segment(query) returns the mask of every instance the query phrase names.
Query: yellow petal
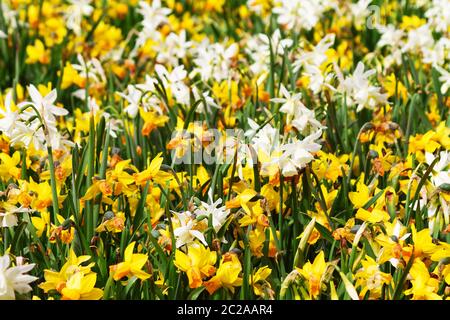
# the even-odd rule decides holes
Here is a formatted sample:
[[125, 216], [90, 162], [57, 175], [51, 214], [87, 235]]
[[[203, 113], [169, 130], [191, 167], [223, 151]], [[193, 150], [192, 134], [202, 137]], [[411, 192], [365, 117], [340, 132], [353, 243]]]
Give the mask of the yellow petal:
[[174, 263], [176, 267], [182, 271], [187, 272], [187, 271], [191, 266], [191, 262], [189, 258], [186, 254], [179, 250], [178, 249], [175, 253], [175, 259]]
[[133, 261], [132, 260], [134, 247], [135, 246], [135, 242], [131, 242], [127, 247], [125, 251], [124, 257], [124, 261], [129, 262]]

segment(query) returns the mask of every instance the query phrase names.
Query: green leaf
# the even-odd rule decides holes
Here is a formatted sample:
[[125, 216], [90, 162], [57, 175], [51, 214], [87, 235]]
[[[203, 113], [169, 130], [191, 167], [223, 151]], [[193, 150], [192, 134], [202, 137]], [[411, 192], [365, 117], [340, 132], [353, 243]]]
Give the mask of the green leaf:
[[191, 291], [188, 296], [187, 299], [188, 300], [197, 300], [199, 296], [206, 288], [202, 286], [202, 287], [197, 288]]

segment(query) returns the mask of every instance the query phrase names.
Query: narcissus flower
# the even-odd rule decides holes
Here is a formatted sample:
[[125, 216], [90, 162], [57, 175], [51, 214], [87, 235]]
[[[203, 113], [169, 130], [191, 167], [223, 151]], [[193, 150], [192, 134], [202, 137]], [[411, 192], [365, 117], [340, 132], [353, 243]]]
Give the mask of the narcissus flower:
[[0, 153], [0, 161], [1, 159], [0, 168], [0, 174], [1, 180], [5, 181], [6, 183], [10, 178], [16, 179], [16, 180], [20, 178], [20, 172], [21, 174], [20, 168], [16, 167], [20, 164], [20, 152], [16, 151], [12, 156], [7, 155], [9, 154], [4, 153]]
[[174, 235], [176, 239], [176, 247], [179, 248], [184, 245], [189, 244], [193, 242], [197, 239], [201, 241], [205, 245], [207, 245], [204, 235], [201, 231], [197, 230], [198, 226], [198, 222], [189, 210], [181, 213], [174, 212], [178, 219], [174, 222], [178, 222], [178, 226], [174, 227]]
[[363, 179], [357, 183], [356, 192], [349, 192], [348, 196], [350, 200], [356, 209], [358, 209], [364, 206], [370, 199], [370, 192], [369, 187], [365, 185], [363, 181], [365, 179]]
[[41, 40], [37, 39], [34, 44], [35, 45], [28, 45], [26, 48], [27, 56], [26, 63], [29, 64], [33, 64], [38, 62], [42, 64], [48, 64], [50, 61], [50, 50], [46, 49], [45, 49], [44, 45]]
[[146, 170], [145, 170], [141, 172], [133, 174], [136, 184], [141, 185], [145, 183], [145, 182], [155, 178], [158, 174], [163, 161], [163, 157], [161, 157], [162, 152], [161, 154], [160, 152], [151, 162]]
[[365, 260], [361, 261], [362, 268], [357, 271], [355, 275], [356, 281], [356, 287], [361, 286], [362, 289], [360, 293], [360, 297], [364, 297], [369, 290], [370, 293], [370, 298], [376, 299], [380, 297], [383, 285], [388, 285], [392, 279], [392, 275], [379, 271], [379, 266], [375, 260], [368, 256], [366, 256]]
[[201, 244], [196, 243], [189, 246], [186, 254], [180, 250], [176, 250], [174, 263], [177, 268], [187, 274], [190, 288], [197, 288], [201, 286], [205, 277], [209, 277], [215, 274], [215, 269], [214, 265], [216, 262], [217, 257], [216, 252], [211, 252], [209, 248], [206, 248]]
[[387, 103], [387, 95], [380, 92], [380, 88], [370, 84], [369, 77], [375, 74], [376, 70], [370, 70], [364, 71], [365, 67], [363, 62], [359, 61], [352, 75], [344, 79], [338, 67], [336, 70], [340, 83], [338, 89], [341, 92], [345, 92], [348, 105], [357, 105], [356, 111], [359, 112], [366, 108], [374, 110], [376, 107]]
[[84, 274], [79, 272], [72, 275], [68, 280], [65, 285], [67, 285], [61, 290], [62, 296], [62, 300], [100, 300], [103, 296], [103, 290], [94, 287], [97, 279], [97, 274], [92, 272], [88, 274]]
[[416, 259], [409, 273], [412, 279], [411, 281], [412, 287], [404, 292], [407, 295], [413, 295], [412, 298], [414, 300], [441, 300], [442, 298], [437, 293], [439, 286], [439, 280], [431, 277], [429, 272], [425, 264], [420, 260]]
[[234, 293], [236, 287], [242, 285], [242, 278], [238, 276], [241, 273], [242, 269], [241, 263], [236, 255], [232, 253], [230, 253], [223, 256], [220, 266], [217, 270], [216, 275], [206, 282], [204, 282], [204, 285], [209, 293], [209, 294], [213, 294], [217, 290], [222, 287], [227, 289]]
[[20, 207], [18, 207], [11, 203], [7, 202], [0, 202], [0, 227], [4, 227], [4, 228], [16, 226], [18, 222], [18, 219], [17, 214], [23, 212], [29, 212], [30, 210], [26, 208]]
[[259, 296], [264, 297], [266, 293], [272, 293], [271, 285], [267, 279], [270, 275], [272, 271], [268, 266], [263, 266], [254, 271], [252, 276], [250, 279], [250, 284], [251, 286], [252, 284], [255, 295]]
[[16, 298], [15, 293], [24, 294], [32, 290], [30, 283], [38, 279], [38, 278], [27, 274], [25, 274], [34, 268], [35, 264], [28, 264], [22, 265], [10, 266], [11, 262], [9, 255], [10, 254], [6, 254], [0, 257], [0, 300], [13, 300]]
[[357, 212], [355, 217], [363, 221], [367, 221], [372, 223], [376, 223], [382, 221], [389, 221], [390, 217], [388, 213], [386, 211], [379, 209], [373, 209], [370, 211], [366, 210], [362, 208], [359, 208]]
[[118, 264], [110, 266], [110, 272], [113, 277], [113, 279], [117, 281], [125, 277], [130, 278], [134, 276], [142, 280], [148, 279], [151, 275], [141, 270], [147, 262], [148, 258], [147, 254], [137, 254], [133, 253], [136, 242], [132, 242], [126, 247], [124, 255], [124, 261]]
[[225, 222], [230, 212], [225, 206], [220, 206], [222, 199], [218, 199], [218, 200], [211, 204], [206, 203], [201, 201], [201, 206], [196, 209], [194, 213], [198, 216], [203, 215], [207, 217], [212, 216], [212, 224], [215, 231], [218, 232]]
[[123, 212], [119, 212], [115, 214], [111, 211], [107, 211], [104, 215], [102, 223], [94, 230], [97, 232], [104, 232], [106, 231], [114, 233], [122, 232], [125, 226], [124, 227], [125, 220], [125, 216]]
[[165, 123], [169, 121], [169, 117], [164, 115], [161, 115], [154, 111], [151, 111], [147, 112], [142, 109], [140, 109], [140, 114], [142, 118], [144, 121], [144, 125], [141, 132], [143, 136], [149, 136], [152, 131], [158, 127], [162, 127], [166, 124]]
[[324, 258], [324, 251], [319, 251], [321, 252], [317, 255], [312, 263], [308, 261], [302, 268], [295, 269], [304, 277], [308, 284], [308, 289], [310, 298], [316, 298], [320, 295], [322, 280], [323, 282], [323, 277], [327, 268], [327, 264]]
[[418, 232], [417, 231], [415, 225], [411, 226], [412, 235], [412, 239], [414, 244], [407, 247], [403, 248], [403, 255], [407, 261], [413, 252], [415, 258], [427, 258], [431, 256], [437, 249], [438, 251], [438, 246], [434, 243], [430, 233], [429, 229], [424, 229]]
[[81, 265], [92, 257], [86, 255], [77, 257], [74, 251], [70, 250], [68, 259], [59, 272], [46, 269], [44, 271], [45, 282], [41, 283], [39, 286], [46, 293], [56, 290], [61, 295], [62, 300], [99, 300], [103, 295], [103, 291], [95, 287], [97, 276], [91, 269], [96, 263], [93, 262], [85, 266]]

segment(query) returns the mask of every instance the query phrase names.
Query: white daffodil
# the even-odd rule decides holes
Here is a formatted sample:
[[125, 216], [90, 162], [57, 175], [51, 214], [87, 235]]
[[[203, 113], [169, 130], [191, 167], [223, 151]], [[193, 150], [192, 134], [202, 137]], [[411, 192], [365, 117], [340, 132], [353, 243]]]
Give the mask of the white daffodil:
[[360, 27], [367, 21], [367, 17], [369, 16], [371, 12], [368, 7], [372, 0], [360, 0], [356, 3], [351, 3], [350, 6], [350, 10], [352, 14], [354, 21], [355, 25], [359, 28]]
[[449, 90], [450, 86], [450, 72], [437, 65], [434, 66], [434, 68], [442, 75], [439, 77], [439, 81], [442, 83], [441, 88], [441, 93], [444, 94]]
[[6, 94], [4, 104], [4, 108], [0, 108], [0, 114], [2, 117], [0, 120], [0, 131], [4, 132], [7, 136], [11, 136], [12, 135], [12, 131], [19, 117], [19, 112], [17, 111], [13, 111], [12, 108], [12, 91], [10, 91]]
[[405, 44], [402, 49], [403, 52], [409, 52], [414, 54], [418, 54], [422, 53], [424, 49], [428, 48], [432, 48], [434, 45], [434, 40], [431, 29], [430, 29], [429, 25], [425, 24], [416, 29], [413, 29], [408, 32], [407, 40]]
[[365, 67], [363, 63], [359, 62], [352, 75], [344, 78], [339, 68], [335, 64], [336, 73], [340, 82], [338, 88], [339, 92], [346, 94], [347, 102], [348, 105], [357, 105], [356, 111], [358, 112], [365, 108], [373, 110], [376, 106], [387, 104], [387, 94], [381, 94], [381, 88], [371, 85], [368, 78], [377, 72], [373, 70], [364, 71]]
[[[17, 105], [18, 110], [23, 110], [16, 119], [10, 130], [4, 133], [10, 138], [12, 145], [25, 145], [26, 148], [32, 143], [37, 150], [46, 150], [46, 143], [55, 144], [61, 144], [60, 137], [58, 133], [56, 116], [63, 116], [69, 113], [67, 110], [54, 104], [57, 98], [57, 94], [55, 89], [43, 97], [33, 84], [27, 87], [31, 101], [25, 101]], [[9, 116], [14, 117], [14, 115]]]
[[280, 143], [280, 137], [278, 129], [274, 128], [269, 124], [266, 124], [265, 126], [258, 130], [251, 140], [251, 144], [257, 153], [263, 152], [264, 154], [268, 155], [272, 154], [273, 150], [279, 147]]
[[106, 112], [102, 115], [105, 117], [107, 125], [108, 132], [112, 138], [117, 138], [117, 132], [121, 131], [121, 129], [123, 126], [123, 121], [118, 119], [113, 118], [109, 113]]
[[155, 86], [158, 82], [157, 79], [146, 75], [145, 78], [145, 82], [143, 83], [136, 84], [135, 87], [142, 91], [141, 105], [146, 112], [151, 110], [155, 111], [159, 114], [164, 114], [162, 107], [161, 108], [162, 103], [161, 99], [155, 94], [157, 91]]
[[254, 119], [248, 118], [247, 120], [248, 126], [249, 124], [250, 129], [246, 130], [245, 135], [245, 137], [249, 138], [251, 140], [256, 134], [260, 127], [260, 125], [253, 120]]
[[282, 105], [279, 110], [284, 113], [290, 114], [294, 114], [296, 107], [300, 105], [303, 105], [300, 100], [303, 94], [299, 93], [298, 93], [291, 95], [288, 91], [284, 86], [282, 83], [280, 87], [280, 92], [283, 96], [285, 98], [272, 98], [271, 101], [275, 103], [282, 103]]
[[184, 81], [187, 76], [187, 73], [183, 65], [177, 66], [170, 72], [162, 65], [158, 64], [154, 67], [156, 72], [162, 81], [164, 86], [170, 88], [170, 91], [178, 103], [187, 105], [189, 102], [189, 89], [183, 81]]
[[220, 206], [222, 202], [222, 199], [217, 199], [214, 203], [210, 204], [204, 203], [206, 202], [201, 202], [201, 206], [196, 209], [194, 213], [198, 216], [203, 215], [208, 216], [206, 217], [212, 216], [212, 224], [215, 232], [218, 232], [225, 222], [231, 211], [224, 206]]
[[139, 5], [136, 11], [142, 16], [142, 20], [140, 24], [142, 28], [139, 32], [137, 36], [136, 42], [134, 47], [130, 53], [130, 57], [135, 57], [139, 49], [146, 44], [149, 39], [157, 44], [163, 42], [163, 37], [159, 31], [158, 32], [158, 27], [169, 22], [168, 17], [172, 11], [170, 8], [163, 7], [160, 0], [153, 0], [150, 5], [147, 1], [139, 1]]
[[271, 36], [262, 33], [255, 36], [250, 37], [245, 48], [245, 51], [252, 60], [254, 62], [250, 65], [250, 69], [254, 75], [259, 75], [268, 72], [271, 58], [271, 54], [273, 54], [276, 60], [280, 60], [285, 53], [285, 51], [293, 45], [293, 40], [288, 38], [284, 39], [281, 38], [281, 33], [278, 28]]
[[304, 168], [306, 164], [312, 161], [314, 157], [312, 153], [318, 152], [321, 148], [321, 145], [316, 142], [322, 136], [322, 131], [318, 129], [318, 131], [306, 137], [302, 140], [296, 140], [292, 142], [283, 145], [280, 149], [284, 151], [283, 156], [285, 158], [289, 157], [293, 162], [295, 166], [299, 169]]
[[173, 32], [168, 35], [160, 44], [156, 46], [155, 50], [158, 54], [156, 59], [157, 63], [164, 64], [168, 63], [172, 66], [177, 66], [179, 60], [185, 58], [189, 49], [193, 43], [186, 40], [186, 31], [182, 30], [179, 35]]
[[174, 229], [174, 234], [176, 241], [176, 247], [179, 248], [184, 245], [192, 242], [196, 239], [200, 240], [204, 245], [207, 245], [205, 238], [202, 232], [194, 229], [196, 223], [190, 212], [188, 211], [182, 213], [172, 212], [177, 216], [180, 226]]
[[290, 30], [297, 29], [295, 30], [301, 29], [310, 30], [316, 26], [327, 8], [326, 1], [322, 0], [279, 0], [275, 2], [277, 6], [275, 6], [271, 11], [278, 16], [277, 21], [280, 25], [285, 25]]
[[377, 47], [381, 48], [386, 47], [389, 53], [385, 55], [384, 62], [386, 66], [385, 69], [389, 68], [392, 64], [399, 65], [402, 63], [402, 50], [405, 43], [404, 38], [406, 34], [403, 29], [397, 29], [394, 25], [390, 24], [386, 26], [382, 25], [377, 25], [376, 28], [381, 35], [380, 39], [377, 43]]
[[1, 1], [0, 4], [0, 10], [2, 13], [4, 20], [4, 22], [7, 27], [5, 34], [9, 33], [11, 34], [13, 30], [16, 30], [18, 26], [21, 22], [18, 18], [19, 12], [19, 8], [15, 9], [13, 7], [13, 2]]
[[139, 7], [137, 11], [139, 14], [143, 16], [143, 21], [145, 21], [153, 24], [154, 28], [161, 24], [168, 22], [168, 17], [172, 11], [171, 9], [164, 7], [163, 8], [160, 0], [153, 0], [150, 5], [147, 1], [139, 1]]
[[[197, 106], [196, 111], [198, 113], [203, 113], [207, 112], [208, 113], [212, 113], [212, 108], [220, 109], [220, 107], [209, 94], [209, 91], [200, 92], [200, 91], [196, 86], [192, 86], [192, 91], [195, 101], [201, 100], [205, 100], [203, 101]], [[206, 102], [206, 107], [205, 105]]]
[[322, 65], [326, 62], [328, 58], [326, 53], [329, 48], [334, 44], [335, 40], [335, 34], [330, 33], [320, 40], [318, 44], [314, 47], [312, 51], [302, 51], [293, 64], [293, 69], [295, 73], [302, 68], [305, 76], [309, 77], [309, 87], [315, 94], [319, 93], [323, 86], [326, 78], [322, 70]]
[[402, 44], [402, 38], [403, 38], [405, 34], [403, 30], [402, 29], [398, 29], [392, 24], [390, 24], [386, 26], [381, 25], [377, 26], [377, 30], [381, 33], [381, 36], [378, 42], [377, 41], [377, 46], [381, 48], [387, 46], [398, 46]]
[[28, 125], [23, 122], [16, 122], [13, 130], [10, 136], [10, 142], [12, 146], [23, 146], [28, 149], [31, 144], [38, 150], [45, 150], [45, 144], [46, 138], [42, 129], [38, 129], [40, 125], [39, 121], [34, 121]]
[[97, 103], [96, 99], [92, 97], [88, 97], [88, 105], [89, 111], [93, 113], [95, 116], [100, 110], [100, 108], [98, 104]]
[[134, 85], [128, 85], [127, 88], [127, 94], [121, 92], [117, 92], [118, 95], [126, 100], [128, 103], [124, 110], [131, 118], [135, 118], [138, 113], [140, 104], [141, 104], [142, 91], [138, 90]]
[[145, 75], [145, 81], [144, 83], [136, 84], [136, 87], [145, 93], [150, 92], [155, 92], [156, 89], [155, 86], [158, 82], [155, 78], [150, 77], [149, 75]]
[[67, 28], [74, 31], [75, 34], [79, 36], [82, 30], [81, 25], [82, 20], [83, 16], [89, 16], [93, 13], [94, 9], [90, 4], [93, 0], [69, 0], [70, 5], [67, 8], [65, 12], [65, 19]]
[[0, 227], [5, 227], [3, 228], [17, 226], [18, 221], [17, 214], [20, 213], [26, 212], [30, 212], [30, 209], [21, 207], [18, 207], [14, 205], [4, 202], [2, 205], [3, 209], [0, 209]]
[[239, 47], [236, 42], [227, 47], [220, 43], [211, 44], [207, 38], [204, 41], [193, 47], [192, 53], [194, 57], [194, 61], [195, 67], [189, 76], [192, 78], [199, 74], [203, 82], [212, 79], [217, 82], [220, 82], [227, 79], [232, 75], [233, 69], [231, 66], [233, 58], [237, 56]]
[[450, 4], [449, 0], [433, 0], [431, 5], [429, 9], [425, 12], [425, 16], [427, 19], [428, 24], [434, 27], [437, 32], [442, 32], [444, 33], [448, 31], [450, 27]]
[[[106, 83], [106, 75], [104, 70], [99, 60], [95, 58], [85, 61], [82, 55], [78, 54], [77, 56], [78, 64], [72, 64], [73, 68], [78, 71], [80, 76], [89, 80], [90, 85], [98, 83]], [[85, 98], [84, 94], [86, 89], [78, 89], [73, 95], [80, 99], [84, 100]]]
[[[439, 155], [440, 159], [433, 167], [431, 180], [434, 186], [438, 187], [444, 184], [450, 184], [450, 151], [441, 151]], [[432, 153], [426, 152], [425, 155], [426, 162], [429, 166], [434, 161], [436, 157]]]
[[[44, 97], [43, 97], [35, 86], [31, 84], [28, 87], [28, 92], [32, 101], [31, 102], [27, 101], [18, 104], [18, 109], [22, 108], [26, 106], [33, 106], [38, 111], [41, 118], [47, 122], [51, 123], [55, 122], [55, 116], [64, 116], [68, 114], [67, 110], [54, 104], [56, 100], [57, 96], [56, 88], [54, 89]], [[32, 116], [36, 115], [34, 110], [28, 108], [23, 114], [28, 119]]]
[[32, 289], [29, 284], [39, 278], [32, 276], [25, 274], [30, 271], [34, 268], [35, 264], [17, 265], [13, 267], [10, 266], [11, 261], [9, 255], [5, 254], [4, 256], [0, 256], [0, 300], [15, 300], [15, 292], [21, 294], [29, 293]]
[[314, 111], [307, 108], [301, 101], [301, 93], [291, 95], [283, 85], [281, 85], [280, 90], [284, 97], [285, 98], [275, 98], [271, 99], [272, 102], [279, 103], [284, 103], [280, 108], [280, 112], [287, 114], [287, 125], [292, 124], [296, 128], [303, 134], [308, 134], [308, 131], [316, 131], [324, 128], [320, 123], [320, 122], [316, 120]]

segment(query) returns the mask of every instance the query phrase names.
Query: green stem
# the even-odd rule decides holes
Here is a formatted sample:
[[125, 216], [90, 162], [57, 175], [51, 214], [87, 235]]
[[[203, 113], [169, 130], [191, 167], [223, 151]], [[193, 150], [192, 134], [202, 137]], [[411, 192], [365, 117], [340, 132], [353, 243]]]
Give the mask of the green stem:
[[27, 174], [26, 159], [27, 153], [25, 148], [23, 148], [22, 151], [22, 157], [21, 174], [21, 178], [24, 180], [28, 179], [27, 178]]
[[111, 274], [108, 278], [107, 282], [105, 286], [103, 297], [104, 300], [109, 300], [110, 290], [111, 287], [113, 283], [113, 278]]
[[54, 222], [57, 223], [57, 217], [59, 214], [59, 208], [58, 197], [56, 181], [55, 171], [53, 157], [52, 151], [52, 147], [50, 145], [47, 147], [49, 164], [51, 182], [52, 196], [53, 213], [54, 217]]
[[[94, 173], [95, 157], [94, 159], [95, 143], [95, 133], [94, 118], [91, 113], [90, 122], [90, 129], [88, 147], [88, 173], [86, 183], [86, 190], [91, 186]], [[93, 213], [93, 202], [94, 201], [90, 200], [86, 202], [86, 219], [87, 229], [86, 234], [88, 239], [91, 239], [94, 233], [94, 227], [95, 229], [93, 218], [94, 220]]]

